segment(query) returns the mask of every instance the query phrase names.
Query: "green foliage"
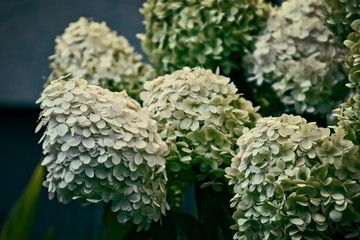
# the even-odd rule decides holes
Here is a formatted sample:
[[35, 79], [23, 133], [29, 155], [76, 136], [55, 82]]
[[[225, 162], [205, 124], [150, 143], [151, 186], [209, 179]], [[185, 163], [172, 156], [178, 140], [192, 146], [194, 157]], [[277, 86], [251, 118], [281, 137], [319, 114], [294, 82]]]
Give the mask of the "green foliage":
[[42, 166], [38, 165], [34, 170], [31, 178], [19, 199], [15, 203], [5, 221], [0, 233], [0, 240], [25, 240], [30, 238], [32, 227], [34, 221], [39, 198], [41, 190], [42, 183], [44, 176], [44, 169]]
[[159, 0], [149, 0], [144, 3], [142, 10], [145, 20], [145, 33], [138, 35], [142, 42], [143, 49], [149, 60], [154, 66], [159, 75], [172, 72], [186, 66], [191, 67], [202, 66], [213, 71], [219, 66], [223, 73], [229, 73], [231, 69], [238, 69], [240, 65], [240, 57], [245, 49], [251, 48], [255, 36], [263, 26], [266, 19], [270, 6], [265, 4], [262, 0], [230, 0], [226, 1], [218, 0], [206, 0], [202, 1], [190, 0], [177, 0], [173, 1]]
[[331, 135], [329, 128], [320, 128], [314, 123], [309, 123], [299, 116], [287, 115], [283, 114], [280, 118], [270, 117], [259, 119], [255, 127], [242, 135], [238, 140], [239, 152], [236, 157], [232, 159], [231, 167], [226, 169], [230, 182], [234, 187], [235, 195], [232, 200], [232, 207], [236, 208], [233, 218], [236, 222], [235, 228], [237, 232], [233, 239], [331, 239], [334, 234], [340, 232], [344, 235], [349, 234], [360, 236], [360, 211], [359, 207], [360, 199], [360, 157], [358, 153], [359, 148], [350, 141], [344, 139], [344, 130], [339, 130]]
[[118, 36], [116, 32], [112, 31], [108, 27], [104, 22], [98, 23], [82, 17], [76, 22], [72, 23], [66, 28], [64, 33], [56, 38], [55, 54], [50, 57], [52, 71], [48, 79], [49, 82], [69, 74], [73, 77], [84, 77], [91, 84], [98, 85], [109, 89], [113, 91], [119, 91], [126, 90], [128, 95], [138, 100], [139, 92], [142, 91], [142, 86], [145, 81], [152, 79], [155, 75], [153, 68], [149, 64], [144, 64], [141, 60], [142, 56], [135, 52], [134, 49], [123, 36]]

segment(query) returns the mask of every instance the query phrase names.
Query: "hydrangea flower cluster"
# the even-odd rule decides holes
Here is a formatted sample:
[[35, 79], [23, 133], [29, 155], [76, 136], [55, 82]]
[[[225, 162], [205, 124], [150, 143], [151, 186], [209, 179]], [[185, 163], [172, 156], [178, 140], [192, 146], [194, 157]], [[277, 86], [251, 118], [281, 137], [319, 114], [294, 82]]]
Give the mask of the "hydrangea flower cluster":
[[157, 120], [161, 137], [165, 140], [169, 147], [169, 152], [166, 156], [169, 177], [178, 174], [181, 183], [186, 182], [186, 175], [182, 170], [191, 169], [192, 174], [200, 171], [209, 175], [213, 173], [218, 177], [224, 177], [224, 166], [229, 166], [231, 159], [235, 154], [236, 141], [242, 134], [245, 127], [253, 127], [260, 116], [257, 112], [258, 107], [253, 107], [252, 103], [240, 97], [234, 84], [230, 83], [230, 79], [200, 67], [192, 68], [186, 67], [169, 75], [161, 76], [151, 81], [146, 82], [144, 86], [145, 91], [140, 94], [145, 107], [153, 114], [153, 118]]
[[340, 130], [331, 135], [329, 128], [320, 128], [314, 123], [307, 123], [305, 119], [298, 116], [284, 114], [280, 117], [272, 117], [262, 118], [257, 121], [256, 127], [244, 133], [238, 140], [239, 152], [232, 160], [231, 167], [226, 169], [227, 176], [234, 187], [235, 195], [232, 200], [232, 205], [236, 210], [233, 216], [236, 222], [236, 233], [233, 239], [331, 239], [335, 233], [340, 232], [346, 237], [360, 236], [360, 231], [357, 227], [360, 222], [360, 157], [358, 153], [359, 147], [348, 140], [344, 140], [344, 131]]
[[177, 0], [173, 1], [159, 0], [149, 0], [144, 3], [142, 10], [145, 20], [145, 26], [146, 30], [144, 34], [139, 34], [144, 52], [147, 54], [149, 60], [155, 67], [159, 75], [172, 72], [186, 66], [192, 67], [201, 66], [214, 71], [219, 66], [224, 73], [229, 73], [231, 69], [239, 68], [240, 62], [239, 56], [241, 56], [245, 48], [250, 48], [255, 36], [264, 25], [267, 17], [270, 6], [264, 3], [263, 0], [205, 0], [201, 1], [191, 0]]
[[350, 50], [349, 54], [347, 55], [345, 63], [348, 69], [349, 67], [349, 83], [345, 84], [351, 89], [355, 91], [353, 94], [339, 109], [335, 110], [335, 115], [339, 116], [339, 120], [338, 124], [340, 128], [344, 128], [346, 132], [348, 138], [360, 146], [360, 82], [360, 78], [359, 74], [360, 68], [359, 61], [360, 63], [360, 20], [355, 20], [351, 25], [351, 26], [355, 32], [350, 33], [347, 39], [344, 43]]
[[110, 30], [105, 22], [98, 23], [82, 17], [76, 22], [72, 23], [66, 28], [64, 33], [56, 38], [55, 54], [50, 57], [51, 62], [50, 66], [52, 71], [49, 77], [49, 81], [56, 79], [69, 74], [76, 77], [80, 76], [86, 79], [91, 84], [98, 85], [113, 91], [119, 91], [126, 90], [129, 96], [138, 99], [139, 92], [142, 91], [142, 87], [144, 82], [155, 77], [155, 72], [151, 66], [142, 62], [142, 58], [134, 49], [123, 36], [118, 36], [116, 32]]
[[158, 135], [156, 121], [150, 118], [148, 112], [140, 107], [138, 103], [130, 98], [125, 91], [115, 93], [94, 85], [88, 85], [87, 81], [79, 78], [74, 78], [67, 81], [61, 79], [52, 81], [45, 89], [37, 102], [42, 104], [41, 120], [36, 131], [46, 124], [46, 130], [42, 138], [45, 157], [41, 164], [47, 168], [48, 173], [44, 184], [48, 189], [50, 200], [57, 194], [58, 201], [66, 203], [73, 199], [80, 199], [86, 202], [111, 202], [111, 210], [117, 213], [117, 219], [120, 223], [124, 223], [130, 219], [137, 225], [138, 229], [149, 228], [152, 221], [158, 221], [168, 207], [166, 200], [166, 178], [164, 153], [168, 148]]
[[339, 39], [341, 43], [343, 42], [351, 31], [350, 24], [360, 16], [360, 0], [323, 0], [324, 9], [325, 21], [328, 27]]
[[[342, 65], [341, 51], [335, 41], [335, 37], [327, 28], [322, 21], [321, 12], [323, 7], [320, 1], [314, 0], [290, 0], [284, 2], [280, 7], [271, 12], [267, 22], [266, 28], [260, 33], [255, 45], [255, 50], [245, 56], [244, 61], [245, 69], [248, 75], [248, 81], [253, 81], [258, 85], [255, 89], [264, 85], [269, 85], [272, 90], [284, 105], [287, 111], [295, 112], [298, 114], [322, 114], [323, 116], [329, 113], [337, 103], [343, 101], [347, 93], [346, 88], [342, 89], [343, 85], [342, 81], [345, 77], [344, 68]], [[263, 92], [259, 92], [256, 97], [261, 103]]]

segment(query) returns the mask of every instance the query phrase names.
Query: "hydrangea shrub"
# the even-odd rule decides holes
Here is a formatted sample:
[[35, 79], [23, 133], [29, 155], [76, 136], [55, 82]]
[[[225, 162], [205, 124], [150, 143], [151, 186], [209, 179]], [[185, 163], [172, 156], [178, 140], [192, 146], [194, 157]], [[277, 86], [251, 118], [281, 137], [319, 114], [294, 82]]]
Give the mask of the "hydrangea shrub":
[[52, 81], [44, 90], [38, 101], [42, 109], [40, 122], [36, 131], [45, 125], [46, 129], [42, 138], [45, 157], [41, 164], [46, 167], [48, 173], [44, 184], [48, 189], [50, 200], [56, 195], [59, 202], [66, 203], [73, 199], [79, 199], [85, 202], [100, 202], [111, 203], [111, 210], [117, 214], [117, 219], [120, 223], [124, 223], [130, 219], [140, 229], [148, 229], [152, 221], [158, 221], [168, 207], [166, 200], [166, 178], [164, 153], [168, 148], [157, 132], [157, 126], [156, 121], [150, 118], [148, 112], [141, 108], [139, 104], [128, 96], [125, 91], [119, 92], [113, 92], [94, 85], [89, 85], [85, 79], [74, 78], [67, 81], [61, 79]]
[[264, 3], [263, 0], [206, 0], [202, 1], [188, 0], [177, 0], [173, 1], [159, 0], [149, 0], [144, 3], [141, 13], [144, 15], [145, 23], [145, 34], [138, 34], [142, 42], [142, 47], [149, 60], [155, 67], [159, 75], [172, 72], [186, 66], [192, 67], [201, 66], [214, 71], [219, 66], [224, 73], [229, 73], [231, 69], [238, 69], [240, 64], [239, 58], [244, 50], [251, 47], [254, 37], [262, 27], [267, 17], [270, 6]]
[[[323, 6], [319, 0], [287, 0], [279, 7], [271, 11], [265, 28], [256, 40], [254, 51], [248, 53], [244, 58], [244, 68], [247, 72], [249, 82], [254, 82], [257, 86], [252, 87], [256, 90], [266, 84], [283, 104], [286, 112], [295, 112], [299, 114], [317, 114], [326, 115], [340, 102], [346, 97], [347, 91], [343, 86], [344, 72], [342, 52], [336, 43], [336, 38], [323, 23], [321, 13]], [[263, 92], [259, 91], [255, 97], [262, 103]]]
[[169, 151], [166, 156], [169, 177], [177, 175], [181, 183], [186, 183], [186, 175], [183, 171], [189, 168], [191, 173], [201, 173], [221, 178], [223, 177], [225, 166], [229, 166], [236, 149], [236, 141], [242, 134], [245, 127], [253, 127], [260, 116], [257, 112], [258, 107], [253, 107], [252, 103], [239, 96], [236, 88], [228, 78], [200, 67], [192, 68], [186, 67], [168, 75], [161, 76], [151, 81], [146, 82], [144, 86], [145, 90], [141, 95], [144, 105], [152, 114], [153, 118], [157, 121], [161, 138], [169, 145]]
[[333, 234], [340, 233], [347, 238], [359, 236], [360, 212], [360, 157], [358, 153], [359, 148], [350, 141], [344, 139], [344, 130], [339, 130], [331, 135], [329, 128], [320, 128], [314, 123], [308, 123], [303, 117], [284, 114], [280, 117], [268, 117], [259, 119], [254, 128], [245, 132], [238, 140], [239, 152], [232, 160], [231, 167], [226, 169], [227, 176], [234, 187], [235, 196], [233, 197], [231, 205], [236, 209], [233, 216], [236, 223], [235, 228], [237, 231], [233, 239], [332, 239]]
[[50, 81], [61, 77], [70, 74], [75, 77], [83, 77], [91, 84], [98, 85], [113, 91], [119, 91], [126, 90], [129, 96], [138, 99], [139, 92], [142, 91], [142, 86], [144, 82], [155, 77], [155, 73], [151, 65], [142, 63], [142, 56], [134, 51], [134, 49], [123, 36], [119, 36], [115, 31], [111, 31], [105, 22], [99, 23], [82, 17], [76, 22], [72, 23], [67, 27], [62, 35], [56, 38], [55, 54], [50, 57], [51, 62], [50, 66], [52, 71], [48, 79]]
[[360, 58], [359, 52], [360, 42], [360, 20], [355, 20], [351, 25], [354, 32], [350, 33], [347, 39], [344, 43], [350, 51], [346, 58], [345, 64], [349, 70], [349, 76], [348, 74], [349, 83], [345, 84], [354, 91], [352, 95], [349, 98], [339, 109], [335, 110], [335, 115], [339, 116], [338, 126], [345, 129], [348, 138], [357, 144], [360, 144], [360, 79], [359, 73], [360, 69], [360, 64], [359, 66]]

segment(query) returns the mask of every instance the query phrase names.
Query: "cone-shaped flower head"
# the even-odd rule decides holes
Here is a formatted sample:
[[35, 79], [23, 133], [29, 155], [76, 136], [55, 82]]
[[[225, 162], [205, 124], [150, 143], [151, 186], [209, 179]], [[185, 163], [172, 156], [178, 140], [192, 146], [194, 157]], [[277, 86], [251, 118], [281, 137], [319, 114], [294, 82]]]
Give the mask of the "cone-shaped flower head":
[[347, 68], [349, 68], [349, 82], [345, 85], [354, 91], [353, 95], [338, 109], [335, 112], [339, 117], [338, 125], [346, 130], [347, 137], [357, 144], [360, 145], [360, 74], [359, 76], [360, 68], [359, 64], [360, 60], [360, 20], [355, 20], [351, 25], [354, 31], [355, 32], [350, 33], [347, 39], [343, 43], [351, 50], [347, 56], [345, 61]]
[[142, 62], [141, 57], [128, 42], [123, 36], [118, 36], [116, 32], [110, 30], [105, 22], [98, 23], [82, 17], [76, 22], [72, 23], [66, 28], [64, 33], [56, 38], [55, 54], [50, 57], [51, 62], [50, 66], [52, 71], [48, 79], [52, 81], [68, 74], [76, 77], [80, 76], [86, 79], [91, 84], [98, 85], [113, 91], [119, 91], [126, 90], [129, 96], [138, 99], [138, 95], [142, 88], [144, 82], [155, 77], [155, 72], [151, 66]]
[[169, 73], [186, 66], [193, 67], [201, 65], [214, 71], [219, 66], [224, 73], [229, 73], [231, 69], [239, 67], [240, 63], [239, 57], [244, 49], [251, 47], [254, 37], [262, 27], [267, 17], [270, 6], [266, 4], [261, 0], [205, 0], [201, 1], [191, 0], [177, 0], [173, 1], [161, 0], [149, 0], [144, 3], [142, 10], [145, 20], [145, 33], [138, 35], [142, 41], [142, 46], [144, 51], [147, 55], [149, 60], [155, 67], [159, 74]]
[[152, 221], [158, 221], [167, 208], [165, 184], [166, 184], [165, 161], [163, 155], [167, 148], [165, 144], [157, 133], [156, 121], [152, 120], [146, 110], [142, 109], [138, 103], [127, 96], [125, 91], [115, 93], [97, 86], [87, 84], [86, 80], [75, 78], [68, 81], [62, 80], [54, 80], [46, 87], [38, 101], [42, 107], [41, 120], [37, 129], [46, 124], [46, 130], [42, 138], [45, 157], [41, 164], [47, 167], [48, 174], [44, 184], [48, 189], [49, 197], [53, 198], [56, 193], [60, 202], [65, 203], [78, 198], [86, 202], [96, 202], [100, 201], [112, 203], [112, 211], [117, 212], [118, 222], [123, 223], [130, 219], [138, 225], [138, 229], [147, 229]]
[[[335, 37], [327, 28], [324, 24], [321, 17], [322, 6], [318, 0], [290, 0], [284, 2], [280, 7], [271, 12], [266, 27], [260, 35], [255, 44], [255, 50], [245, 57], [245, 68], [248, 72], [248, 80], [256, 82], [257, 86], [269, 85], [272, 90], [282, 102], [288, 111], [295, 112], [299, 114], [305, 113], [326, 115], [333, 109], [336, 103], [343, 101], [348, 91], [344, 86], [342, 81], [345, 77], [342, 58], [338, 46], [335, 42]], [[258, 97], [262, 103], [262, 99], [263, 92], [259, 92]]]
[[230, 79], [199, 67], [190, 69], [186, 67], [169, 75], [161, 76], [151, 81], [146, 82], [144, 87], [146, 91], [141, 93], [144, 105], [158, 122], [160, 135], [167, 142], [170, 152], [166, 155], [169, 180], [172, 174], [178, 174], [180, 179], [186, 179], [186, 174], [178, 171], [192, 168], [192, 173], [201, 171], [210, 176], [214, 173], [216, 177], [223, 177], [225, 166], [229, 166], [236, 147], [236, 141], [246, 127], [252, 128], [258, 118], [257, 107], [253, 107], [251, 102], [240, 97], [234, 84], [229, 83]]
[[333, 233], [342, 232], [343, 236], [347, 234], [360, 234], [359, 227], [353, 227], [360, 223], [360, 157], [357, 152], [359, 148], [350, 141], [344, 139], [344, 131], [340, 130], [333, 134], [326, 128], [320, 128], [314, 123], [307, 123], [305, 119], [299, 116], [285, 115], [278, 117], [271, 117], [259, 119], [255, 127], [242, 135], [238, 140], [239, 151], [236, 157], [232, 159], [231, 167], [226, 169], [227, 176], [234, 187], [235, 195], [232, 200], [232, 207], [236, 208], [233, 218], [236, 222], [237, 232], [233, 239], [332, 239]]
[[324, 9], [325, 21], [328, 27], [339, 39], [340, 43], [344, 41], [350, 32], [352, 31], [350, 26], [353, 21], [360, 17], [360, 0], [323, 0]]

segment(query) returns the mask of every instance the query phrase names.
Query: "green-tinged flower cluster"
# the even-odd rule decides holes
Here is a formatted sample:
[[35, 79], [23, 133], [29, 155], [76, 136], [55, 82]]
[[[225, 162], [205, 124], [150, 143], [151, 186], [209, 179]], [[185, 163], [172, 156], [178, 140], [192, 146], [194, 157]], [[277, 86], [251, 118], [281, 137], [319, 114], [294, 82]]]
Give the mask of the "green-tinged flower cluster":
[[201, 66], [214, 71], [219, 66], [224, 73], [229, 73], [231, 69], [235, 69], [239, 68], [240, 62], [240, 58], [245, 48], [250, 48], [254, 40], [254, 35], [256, 35], [263, 26], [266, 20], [270, 6], [266, 4], [261, 0], [205, 0], [201, 1], [191, 0], [177, 0], [173, 1], [159, 0], [149, 0], [144, 3], [142, 10], [145, 20], [145, 34], [139, 34], [144, 52], [147, 54], [149, 60], [155, 67], [159, 75], [169, 73], [186, 66], [192, 67]]
[[342, 105], [339, 109], [335, 110], [335, 115], [339, 116], [338, 126], [345, 129], [348, 138], [358, 145], [360, 144], [360, 73], [360, 20], [355, 20], [351, 25], [354, 31], [355, 32], [350, 33], [347, 39], [343, 43], [351, 50], [347, 56], [345, 62], [348, 69], [349, 67], [349, 74], [348, 78], [350, 82], [345, 85], [354, 91], [353, 95], [344, 103]]
[[185, 173], [188, 168], [191, 174], [203, 173], [211, 177], [223, 177], [225, 167], [230, 165], [231, 158], [235, 155], [234, 151], [237, 149], [236, 141], [242, 134], [245, 127], [253, 127], [259, 116], [257, 107], [253, 107], [251, 102], [240, 97], [234, 84], [230, 83], [230, 79], [200, 67], [192, 68], [186, 67], [169, 75], [161, 76], [151, 81], [146, 82], [144, 86], [145, 91], [140, 94], [145, 106], [153, 114], [153, 118], [157, 120], [160, 134], [169, 147], [169, 152], [166, 156], [169, 177], [176, 176], [180, 183], [187, 184], [187, 178], [191, 178]]
[[64, 33], [56, 38], [55, 54], [50, 57], [52, 71], [48, 79], [49, 82], [62, 76], [69, 74], [75, 77], [80, 76], [88, 80], [90, 84], [98, 85], [113, 91], [119, 91], [126, 90], [128, 95], [138, 100], [139, 92], [143, 90], [143, 82], [155, 78], [155, 72], [151, 66], [142, 62], [142, 58], [134, 49], [123, 36], [118, 36], [116, 32], [110, 30], [104, 22], [98, 23], [82, 17], [76, 22], [72, 23], [66, 28]]
[[353, 21], [360, 17], [360, 0], [322, 0], [324, 7], [325, 22], [327, 26], [339, 39], [340, 43], [344, 41], [350, 32], [352, 31], [350, 26]]
[[66, 81], [61, 79], [50, 82], [37, 102], [42, 104], [41, 120], [36, 131], [45, 125], [46, 129], [42, 138], [45, 157], [41, 164], [47, 167], [48, 174], [44, 184], [48, 189], [50, 200], [56, 195], [60, 202], [66, 203], [73, 199], [80, 199], [86, 202], [97, 202], [102, 201], [111, 204], [112, 211], [117, 213], [117, 219], [121, 224], [129, 220], [138, 225], [138, 229], [149, 228], [152, 221], [158, 221], [168, 207], [166, 200], [166, 178], [164, 153], [167, 147], [157, 132], [156, 121], [150, 118], [148, 112], [140, 107], [138, 103], [130, 98], [125, 91], [119, 92], [112, 92], [99, 86], [89, 85], [86, 80], [75, 78]]
[[[290, 0], [284, 2], [281, 6], [270, 13], [266, 28], [262, 31], [255, 44], [255, 50], [246, 55], [244, 67], [248, 75], [248, 81], [253, 81], [258, 85], [255, 89], [264, 85], [269, 85], [273, 92], [284, 105], [286, 111], [295, 112], [299, 114], [307, 113], [312, 114], [321, 114], [324, 116], [332, 111], [335, 105], [342, 101], [346, 96], [347, 92], [342, 81], [345, 77], [343, 64], [342, 53], [335, 41], [335, 37], [327, 28], [322, 21], [321, 14], [322, 6], [319, 0]], [[256, 97], [262, 102], [263, 92], [258, 92]]]
[[339, 130], [331, 135], [329, 128], [320, 128], [314, 123], [307, 123], [305, 119], [298, 116], [284, 114], [280, 117], [270, 117], [259, 119], [255, 127], [245, 133], [238, 139], [239, 153], [232, 160], [231, 167], [226, 169], [227, 176], [234, 187], [235, 195], [232, 200], [232, 205], [236, 210], [233, 216], [236, 222], [236, 233], [233, 239], [333, 239], [334, 234], [341, 232], [342, 236], [346, 238], [360, 236], [360, 166], [359, 148], [350, 141], [344, 139], [344, 130]]

